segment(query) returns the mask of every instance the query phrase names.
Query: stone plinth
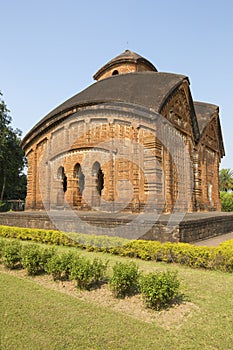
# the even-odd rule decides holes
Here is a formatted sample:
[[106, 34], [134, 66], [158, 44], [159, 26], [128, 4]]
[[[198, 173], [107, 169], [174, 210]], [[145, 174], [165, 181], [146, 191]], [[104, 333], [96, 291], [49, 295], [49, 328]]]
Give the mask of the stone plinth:
[[184, 216], [183, 220], [178, 223], [170, 221], [171, 215], [161, 215], [156, 222], [154, 213], [144, 217], [140, 215], [124, 213], [119, 214], [87, 211], [68, 212], [64, 211], [52, 211], [48, 213], [43, 211], [39, 212], [27, 212], [18, 212], [0, 213], [0, 225], [46, 229], [58, 229], [67, 232], [74, 232], [94, 234], [116, 236], [132, 239], [140, 239], [176, 242], [184, 242], [191, 243], [228, 233], [233, 231], [233, 213], [223, 213], [219, 212], [207, 213], [189, 213]]

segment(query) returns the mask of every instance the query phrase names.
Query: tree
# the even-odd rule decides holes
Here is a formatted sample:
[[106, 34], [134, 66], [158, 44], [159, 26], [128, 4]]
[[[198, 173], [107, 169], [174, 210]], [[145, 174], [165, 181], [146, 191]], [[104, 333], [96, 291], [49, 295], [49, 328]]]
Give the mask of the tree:
[[25, 199], [26, 188], [25, 179], [26, 175], [22, 173], [25, 166], [25, 160], [24, 153], [20, 146], [21, 141], [20, 137], [22, 133], [19, 129], [14, 130], [11, 125], [12, 118], [9, 115], [9, 111], [6, 106], [5, 102], [1, 98], [2, 94], [0, 91], [0, 200], [2, 201], [6, 199]]
[[220, 197], [221, 201], [222, 211], [227, 212], [232, 212], [233, 210], [233, 192], [227, 192], [224, 191], [220, 192]]
[[233, 172], [232, 170], [228, 168], [229, 169], [221, 169], [219, 174], [220, 186], [220, 191], [223, 191], [228, 192], [228, 191], [233, 189]]

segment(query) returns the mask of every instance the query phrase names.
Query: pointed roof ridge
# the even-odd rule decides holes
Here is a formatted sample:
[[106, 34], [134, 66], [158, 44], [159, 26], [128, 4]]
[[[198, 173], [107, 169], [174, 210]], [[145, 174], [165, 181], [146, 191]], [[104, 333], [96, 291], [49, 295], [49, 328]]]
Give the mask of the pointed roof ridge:
[[152, 64], [151, 62], [150, 62], [142, 56], [137, 53], [132, 51], [128, 49], [126, 49], [126, 50], [108, 62], [107, 64], [118, 61], [122, 59], [133, 60], [136, 62], [139, 60], [143, 60], [146, 61], [155, 68]]

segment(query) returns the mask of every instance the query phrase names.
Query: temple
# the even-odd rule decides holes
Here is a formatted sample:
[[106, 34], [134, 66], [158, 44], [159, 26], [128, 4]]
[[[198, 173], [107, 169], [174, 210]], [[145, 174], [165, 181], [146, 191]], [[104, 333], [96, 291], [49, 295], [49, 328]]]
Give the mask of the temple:
[[177, 74], [160, 72], [150, 61], [131, 51], [127, 50], [99, 69], [94, 75], [95, 83], [66, 101], [51, 112], [35, 125], [22, 141], [28, 163], [28, 183], [26, 203], [26, 210], [64, 210], [68, 208], [75, 210], [99, 210], [113, 212], [155, 212], [170, 213], [174, 212], [221, 211], [219, 192], [219, 165], [224, 153], [224, 148], [220, 123], [218, 106], [208, 103], [193, 101], [188, 76]]

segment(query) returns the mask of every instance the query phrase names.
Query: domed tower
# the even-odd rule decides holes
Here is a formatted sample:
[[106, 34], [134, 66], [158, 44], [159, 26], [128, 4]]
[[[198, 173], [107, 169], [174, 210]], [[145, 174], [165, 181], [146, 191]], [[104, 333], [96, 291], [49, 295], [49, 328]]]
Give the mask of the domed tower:
[[121, 74], [125, 74], [133, 72], [151, 71], [156, 72], [157, 72], [157, 70], [153, 64], [143, 57], [134, 52], [133, 52], [129, 50], [124, 50], [126, 51], [111, 60], [97, 71], [93, 77], [94, 79], [98, 81], [115, 75]]

